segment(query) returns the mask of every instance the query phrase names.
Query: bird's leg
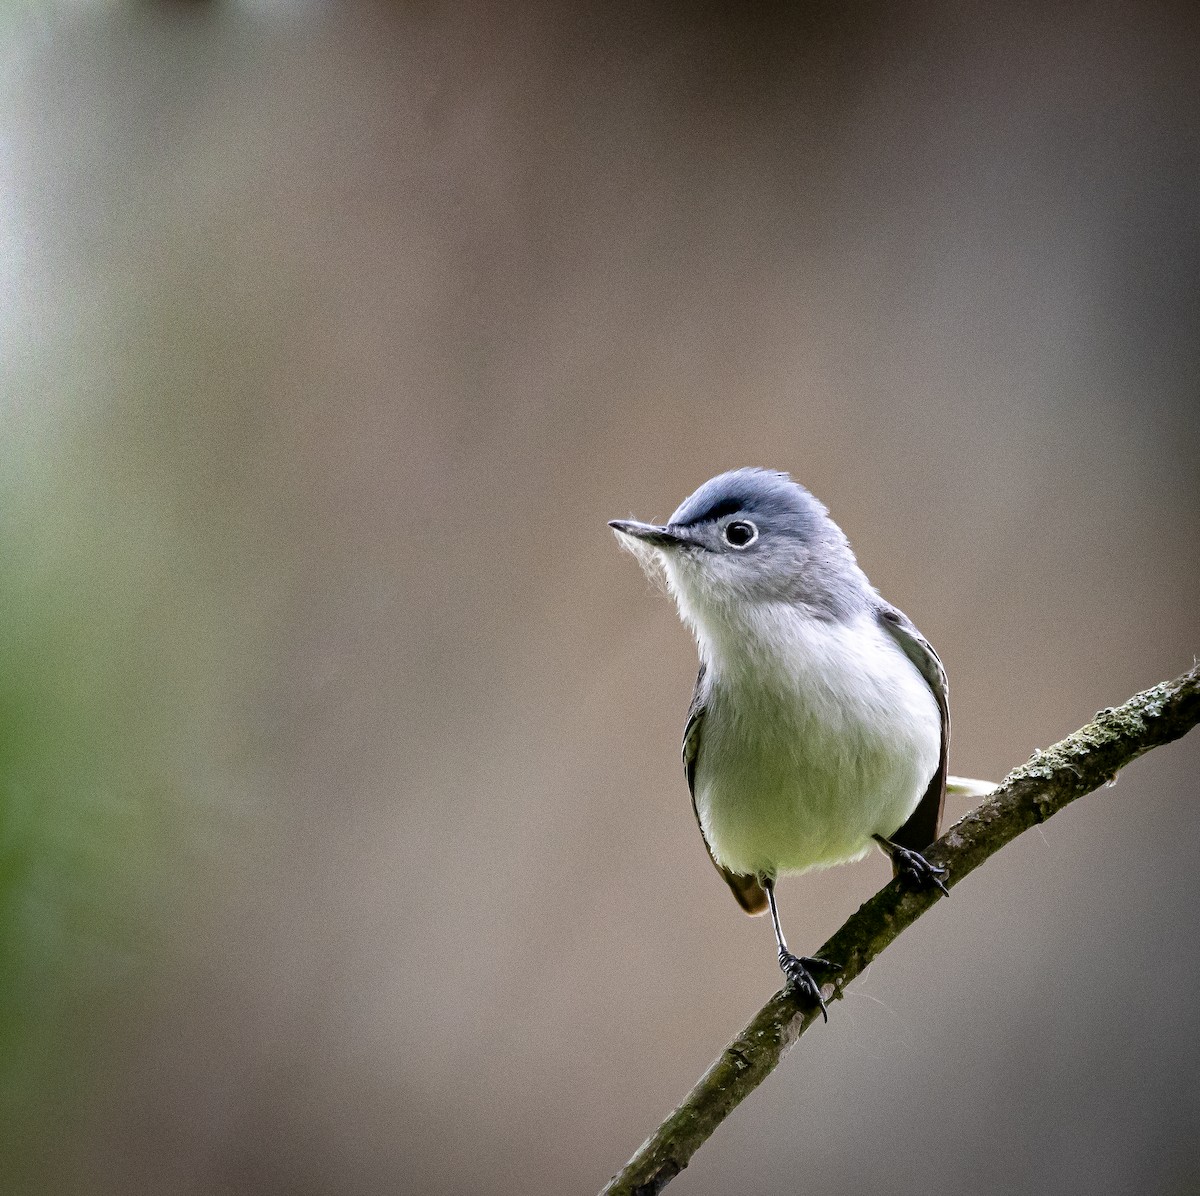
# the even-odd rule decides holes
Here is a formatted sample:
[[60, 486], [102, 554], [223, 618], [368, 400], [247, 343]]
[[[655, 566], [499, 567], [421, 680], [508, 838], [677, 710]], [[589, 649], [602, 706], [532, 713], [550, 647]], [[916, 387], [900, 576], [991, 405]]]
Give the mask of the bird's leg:
[[841, 971], [841, 966], [819, 958], [798, 957], [791, 953], [782, 932], [776, 903], [773, 878], [764, 878], [761, 883], [767, 894], [773, 927], [778, 947], [779, 964], [788, 982], [805, 1001], [819, 1006], [824, 1020], [828, 1021], [827, 1010], [818, 985], [812, 974], [812, 969]]
[[899, 845], [875, 833], [872, 837], [891, 860], [895, 876], [906, 878], [918, 888], [935, 887], [948, 896], [948, 889], [941, 879], [948, 872], [945, 868], [932, 864], [919, 853]]

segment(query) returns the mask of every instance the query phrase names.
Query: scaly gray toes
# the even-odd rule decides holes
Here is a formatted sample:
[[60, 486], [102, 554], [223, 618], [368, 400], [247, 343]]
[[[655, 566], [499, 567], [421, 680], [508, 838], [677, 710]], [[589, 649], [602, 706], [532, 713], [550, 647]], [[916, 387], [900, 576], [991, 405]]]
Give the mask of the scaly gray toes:
[[798, 957], [788, 952], [781, 951], [779, 955], [780, 967], [795, 995], [804, 1003], [819, 1006], [824, 1020], [828, 1022], [828, 1013], [818, 985], [810, 970], [810, 967], [840, 970], [840, 965], [831, 964], [823, 960], [806, 957]]

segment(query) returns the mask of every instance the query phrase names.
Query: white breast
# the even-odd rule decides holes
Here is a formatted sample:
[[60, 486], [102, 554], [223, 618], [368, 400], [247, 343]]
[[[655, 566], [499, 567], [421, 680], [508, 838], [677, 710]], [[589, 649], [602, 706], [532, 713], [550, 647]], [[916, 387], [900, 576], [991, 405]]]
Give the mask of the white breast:
[[738, 873], [774, 875], [799, 872], [860, 858], [871, 847], [871, 834], [892, 836], [915, 810], [938, 766], [941, 743], [940, 713], [930, 687], [893, 638], [866, 611], [849, 624], [799, 615], [794, 606], [756, 607], [751, 623], [732, 628], [702, 628], [701, 648], [713, 682], [696, 762], [695, 799], [705, 836], [719, 862]]

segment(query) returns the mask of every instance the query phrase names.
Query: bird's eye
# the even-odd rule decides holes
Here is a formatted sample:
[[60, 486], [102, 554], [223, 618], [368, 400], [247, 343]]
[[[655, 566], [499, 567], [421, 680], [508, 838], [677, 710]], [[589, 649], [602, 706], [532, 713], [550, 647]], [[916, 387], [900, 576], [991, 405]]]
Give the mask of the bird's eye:
[[729, 523], [724, 530], [724, 536], [727, 542], [732, 546], [739, 549], [746, 548], [758, 538], [758, 528], [750, 521], [738, 520]]

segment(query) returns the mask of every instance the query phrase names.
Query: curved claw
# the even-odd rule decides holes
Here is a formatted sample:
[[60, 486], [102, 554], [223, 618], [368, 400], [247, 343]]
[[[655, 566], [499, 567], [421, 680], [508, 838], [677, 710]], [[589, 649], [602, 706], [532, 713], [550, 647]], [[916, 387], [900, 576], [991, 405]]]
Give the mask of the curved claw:
[[883, 849], [891, 858], [896, 875], [903, 877], [919, 888], [935, 887], [944, 895], [949, 895], [949, 890], [940, 878], [948, 875], [947, 869], [932, 863], [918, 852], [908, 849], [877, 836], [877, 841]]
[[806, 969], [810, 971], [815, 969], [836, 972], [843, 970], [842, 965], [822, 958], [812, 957], [794, 957], [799, 959]]
[[946, 874], [946, 869], [942, 868], [937, 868], [936, 872], [929, 877], [930, 882], [938, 888], [943, 895], [949, 896], [949, 891], [947, 887], [939, 877]]
[[918, 853], [906, 851], [907, 858], [896, 861], [901, 874], [917, 887], [935, 887], [944, 895], [949, 895], [949, 890], [940, 877], [947, 876], [947, 869], [931, 863]]
[[810, 968], [837, 970], [841, 970], [840, 966], [821, 959], [798, 957], [782, 949], [779, 954], [779, 963], [788, 983], [802, 1000], [809, 1004], [816, 1004], [820, 1009], [824, 1021], [828, 1023], [828, 1012], [818, 984], [811, 973]]

